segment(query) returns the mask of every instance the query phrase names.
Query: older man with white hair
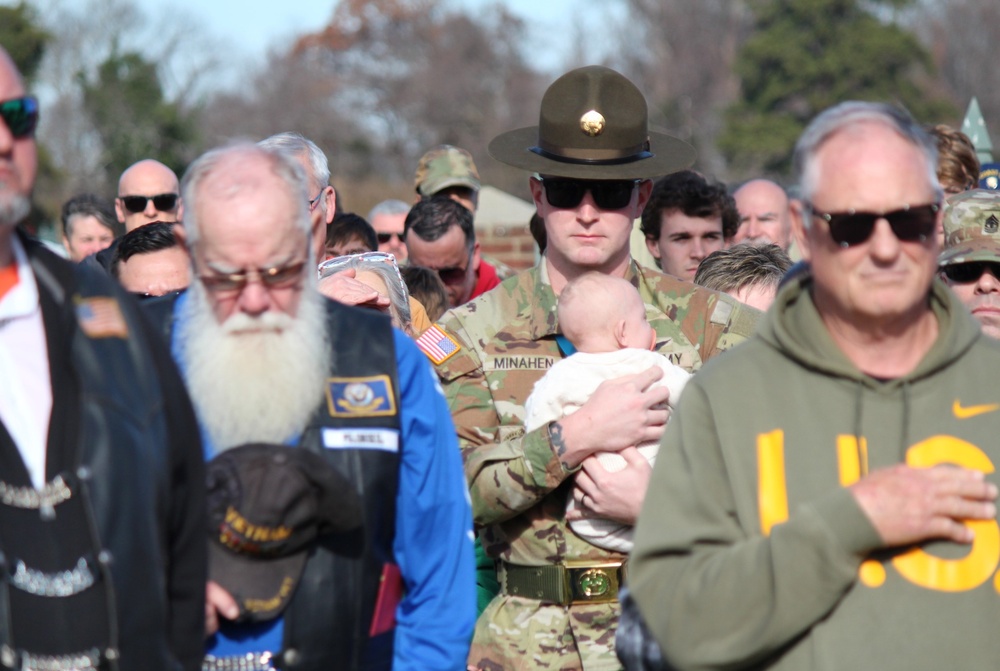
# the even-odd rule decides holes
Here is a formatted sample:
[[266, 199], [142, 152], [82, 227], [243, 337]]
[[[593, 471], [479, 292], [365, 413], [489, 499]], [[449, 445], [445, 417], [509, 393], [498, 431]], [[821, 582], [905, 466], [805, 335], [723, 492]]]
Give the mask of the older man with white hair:
[[[299, 588], [255, 596], [233, 590], [242, 578], [212, 566], [205, 614], [210, 637], [206, 667], [225, 670], [250, 659], [254, 668], [349, 669], [393, 669], [455, 669], [463, 663], [474, 616], [471, 521], [453, 429], [442, 394], [422, 354], [382, 315], [329, 301], [318, 292], [309, 198], [302, 168], [285, 150], [238, 144], [209, 152], [191, 164], [182, 185], [187, 210], [181, 238], [192, 256], [193, 285], [170, 306], [173, 350], [190, 389], [211, 458], [248, 443], [277, 443], [320, 454], [324, 463], [349, 479], [362, 510], [360, 533], [326, 533], [306, 545], [309, 560], [292, 576]], [[270, 530], [230, 522], [229, 512], [218, 543], [213, 542], [213, 552], [229, 553], [245, 563], [283, 555], [281, 548], [261, 546], [260, 538], [279, 539], [295, 524], [280, 515]], [[248, 505], [277, 505], [270, 490], [260, 490]], [[261, 617], [261, 604], [278, 605]]]
[[793, 204], [792, 224], [809, 268], [787, 280], [752, 340], [693, 377], [666, 432], [639, 520], [629, 579], [633, 595], [672, 669], [786, 669], [819, 671], [836, 669], [993, 668], [1000, 657], [1000, 640], [993, 625], [1000, 617], [996, 570], [1000, 562], [996, 467], [1000, 462], [1000, 406], [996, 386], [1000, 351], [937, 276], [942, 193], [935, 173], [937, 147], [905, 111], [883, 104], [849, 102], [824, 111], [807, 127], [794, 150], [801, 199]]

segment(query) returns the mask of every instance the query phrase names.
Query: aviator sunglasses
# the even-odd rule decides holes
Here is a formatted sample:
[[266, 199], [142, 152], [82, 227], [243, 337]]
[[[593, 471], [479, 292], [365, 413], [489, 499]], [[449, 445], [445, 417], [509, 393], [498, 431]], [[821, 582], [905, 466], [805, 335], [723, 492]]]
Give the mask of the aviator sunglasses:
[[1000, 278], [1000, 263], [990, 262], [967, 262], [943, 266], [941, 270], [950, 281], [959, 284], [967, 284], [978, 281], [984, 272], [988, 271], [996, 278]]
[[166, 212], [174, 209], [179, 195], [175, 193], [165, 193], [152, 196], [141, 196], [137, 195], [125, 196], [121, 196], [120, 199], [127, 210], [132, 213], [142, 213], [146, 208], [148, 201], [152, 200], [155, 210], [162, 212]]
[[306, 261], [299, 261], [283, 266], [261, 269], [252, 269], [244, 272], [203, 274], [197, 276], [207, 290], [219, 294], [234, 294], [241, 293], [250, 281], [257, 280], [268, 290], [288, 288], [303, 280], [303, 271], [306, 265]]
[[39, 107], [37, 99], [31, 96], [23, 96], [18, 98], [11, 99], [0, 102], [0, 116], [9, 129], [14, 138], [24, 138], [30, 136], [35, 130], [39, 116]]
[[617, 210], [625, 208], [629, 204], [633, 192], [636, 186], [641, 180], [580, 180], [561, 178], [540, 178], [548, 203], [555, 208], [568, 209], [577, 207], [589, 190], [597, 207], [603, 210]]
[[812, 216], [822, 219], [827, 222], [831, 238], [842, 247], [846, 248], [863, 243], [870, 238], [878, 219], [885, 219], [889, 224], [894, 235], [902, 242], [923, 242], [934, 234], [937, 215], [940, 208], [940, 203], [917, 206], [911, 206], [885, 213], [861, 212], [852, 210], [838, 213], [825, 213], [814, 208], [812, 204], [804, 201], [804, 207], [808, 209]]

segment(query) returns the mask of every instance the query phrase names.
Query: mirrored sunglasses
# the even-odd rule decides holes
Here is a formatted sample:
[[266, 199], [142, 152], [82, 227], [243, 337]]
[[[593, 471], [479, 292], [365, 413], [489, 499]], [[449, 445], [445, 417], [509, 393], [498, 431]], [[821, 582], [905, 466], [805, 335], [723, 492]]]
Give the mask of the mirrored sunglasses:
[[589, 190], [597, 207], [603, 210], [617, 210], [625, 208], [630, 203], [633, 191], [640, 180], [580, 180], [561, 178], [540, 178], [548, 202], [551, 206], [562, 209], [569, 209], [577, 207]]
[[907, 206], [901, 209], [885, 213], [862, 212], [852, 211], [837, 213], [825, 213], [814, 208], [811, 203], [803, 202], [811, 215], [827, 222], [831, 238], [843, 248], [862, 244], [870, 238], [879, 219], [885, 219], [889, 224], [894, 235], [902, 242], [923, 242], [934, 234], [940, 203], [934, 203], [918, 206]]
[[24, 96], [17, 98], [0, 101], [0, 115], [14, 138], [23, 138], [31, 136], [36, 128], [39, 117], [39, 105], [37, 99], [32, 96]]
[[990, 272], [994, 278], [1000, 278], [1000, 262], [972, 262], [960, 263], [943, 266], [941, 270], [950, 282], [961, 284], [967, 284], [975, 282], [979, 280], [986, 271]]
[[148, 201], [152, 200], [154, 207], [157, 211], [164, 212], [170, 211], [175, 208], [179, 196], [175, 193], [167, 193], [151, 196], [141, 196], [137, 195], [121, 196], [120, 199], [124, 207], [131, 213], [141, 213], [146, 209]]

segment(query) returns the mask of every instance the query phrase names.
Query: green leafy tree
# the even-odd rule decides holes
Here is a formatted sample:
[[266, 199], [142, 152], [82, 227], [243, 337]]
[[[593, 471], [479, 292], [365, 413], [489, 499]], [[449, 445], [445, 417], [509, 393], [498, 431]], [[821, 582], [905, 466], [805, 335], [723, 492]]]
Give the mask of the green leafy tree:
[[795, 141], [814, 115], [836, 103], [851, 99], [889, 102], [904, 106], [918, 119], [933, 120], [955, 114], [950, 104], [930, 93], [931, 59], [914, 36], [891, 22], [891, 11], [909, 3], [905, 0], [759, 0], [754, 5], [757, 29], [744, 45], [736, 62], [742, 88], [742, 98], [727, 110], [726, 126], [719, 143], [734, 175], [787, 174]]
[[[23, 2], [13, 6], [0, 6], [0, 43], [10, 56], [20, 72], [27, 88], [30, 90], [51, 37], [38, 23], [38, 18], [33, 9]], [[38, 191], [43, 189], [36, 189], [32, 211], [28, 219], [21, 224], [33, 234], [44, 230], [52, 237], [52, 227], [46, 225], [51, 219], [51, 212], [59, 206], [43, 197], [39, 202]], [[40, 142], [38, 146], [38, 172], [35, 183], [46, 185], [55, 183], [61, 176], [44, 144]]]
[[33, 10], [23, 1], [13, 6], [0, 6], [0, 44], [10, 55], [26, 82], [31, 83], [41, 62], [50, 35], [38, 25], [38, 20]]
[[145, 158], [155, 158], [181, 174], [196, 147], [196, 134], [193, 119], [176, 104], [166, 101], [156, 66], [135, 52], [119, 53], [115, 50], [99, 67], [93, 79], [80, 75], [84, 109], [89, 115], [100, 138], [103, 148], [103, 162], [108, 175], [115, 178], [132, 163]]

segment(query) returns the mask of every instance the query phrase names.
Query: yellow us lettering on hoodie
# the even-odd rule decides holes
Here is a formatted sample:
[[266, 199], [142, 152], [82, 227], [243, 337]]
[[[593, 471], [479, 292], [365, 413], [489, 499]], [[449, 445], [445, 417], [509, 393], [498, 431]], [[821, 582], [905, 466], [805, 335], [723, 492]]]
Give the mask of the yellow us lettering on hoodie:
[[[977, 588], [992, 577], [1000, 592], [1000, 574], [994, 573], [1000, 561], [1000, 527], [995, 520], [972, 520], [965, 522], [976, 534], [967, 556], [957, 559], [949, 559], [935, 556], [919, 548], [914, 548], [892, 559], [891, 564], [906, 580], [921, 587], [943, 592], [959, 592]], [[778, 430], [757, 435], [759, 504], [761, 530], [766, 536], [774, 526], [788, 519], [788, 505], [784, 466], [783, 431]], [[994, 465], [987, 455], [977, 446], [953, 436], [937, 435], [910, 446], [906, 453], [906, 464], [919, 469], [939, 465], [952, 465], [988, 473], [996, 471]], [[856, 482], [867, 469], [867, 440], [850, 435], [839, 435], [835, 447], [837, 454], [841, 486], [847, 487]], [[869, 558], [859, 567], [859, 579], [866, 587], [877, 588], [886, 580], [885, 567], [878, 561]]]

